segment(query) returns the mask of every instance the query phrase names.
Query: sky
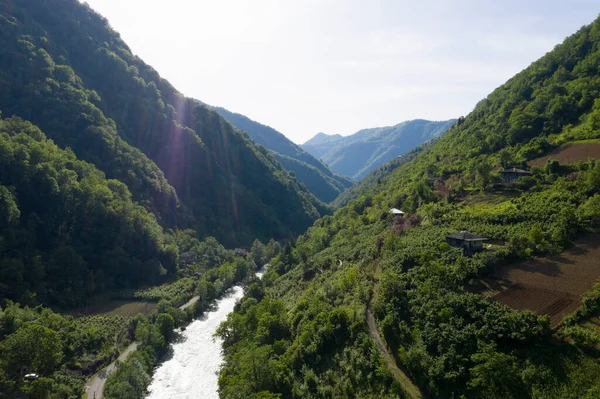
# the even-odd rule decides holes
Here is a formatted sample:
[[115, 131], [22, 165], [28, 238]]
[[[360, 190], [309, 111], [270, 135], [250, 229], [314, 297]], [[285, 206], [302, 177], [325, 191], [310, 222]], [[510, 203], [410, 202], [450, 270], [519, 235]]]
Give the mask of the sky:
[[223, 107], [275, 128], [297, 143], [303, 143], [318, 132], [347, 135], [364, 128], [393, 125], [411, 119], [445, 120], [468, 114], [479, 100], [599, 15], [600, 0], [294, 0], [86, 0], [90, 6], [104, 16], [132, 50], [184, 94], [209, 104]]

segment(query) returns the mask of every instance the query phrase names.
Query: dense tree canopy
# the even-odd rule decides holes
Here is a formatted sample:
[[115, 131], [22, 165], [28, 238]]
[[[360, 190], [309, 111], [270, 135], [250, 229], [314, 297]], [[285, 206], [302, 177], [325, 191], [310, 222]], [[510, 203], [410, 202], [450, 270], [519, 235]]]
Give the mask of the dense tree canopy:
[[104, 174], [88, 163], [78, 160], [70, 150], [62, 150], [46, 138], [38, 128], [17, 118], [0, 120], [0, 282], [1, 295], [19, 299], [30, 293], [38, 293], [40, 299], [68, 305], [80, 304], [85, 298], [105, 289], [157, 282], [166, 273], [174, 273], [177, 265], [177, 246], [168, 243], [161, 228], [152, 214], [133, 202], [126, 186], [118, 181], [105, 179]]
[[211, 235], [227, 245], [250, 245], [254, 239], [283, 238], [302, 231], [321, 213], [327, 212], [326, 207], [284, 170], [269, 152], [254, 145], [247, 135], [235, 129], [215, 112], [180, 94], [154, 70], [134, 55], [103, 18], [76, 0], [58, 1], [11, 1], [0, 4], [0, 108], [6, 117], [15, 115], [34, 123], [61, 147], [70, 147], [79, 158], [93, 164], [108, 176], [126, 184], [135, 200], [154, 213], [163, 226], [193, 227], [200, 237]]

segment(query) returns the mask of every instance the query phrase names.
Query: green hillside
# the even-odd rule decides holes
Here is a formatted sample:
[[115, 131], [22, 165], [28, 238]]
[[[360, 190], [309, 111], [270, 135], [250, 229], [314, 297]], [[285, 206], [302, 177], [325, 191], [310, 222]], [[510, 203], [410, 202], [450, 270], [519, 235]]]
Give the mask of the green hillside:
[[302, 183], [319, 199], [327, 203], [332, 201], [347, 188], [354, 184], [351, 179], [334, 173], [325, 165], [279, 132], [268, 126], [263, 125], [250, 119], [243, 115], [231, 112], [221, 107], [213, 107], [218, 113], [237, 128], [246, 132], [255, 143], [263, 145], [272, 152], [276, 159], [283, 165], [286, 170], [294, 172], [296, 178]]
[[226, 245], [249, 245], [254, 239], [283, 238], [302, 231], [326, 208], [282, 168], [268, 152], [256, 146], [243, 134], [235, 129], [215, 112], [181, 95], [153, 69], [135, 56], [103, 18], [76, 0], [58, 1], [11, 0], [0, 5], [0, 108], [6, 117], [17, 115], [37, 125], [59, 146], [71, 148], [77, 157], [93, 164], [111, 178], [125, 182], [135, 200], [157, 215], [163, 226], [195, 228], [200, 237], [213, 235]]
[[457, 120], [452, 120], [437, 122], [422, 120], [407, 121], [393, 126], [361, 130], [349, 136], [331, 135], [320, 133], [302, 145], [303, 149], [322, 160], [335, 172], [360, 180], [366, 176], [375, 169], [393, 159], [405, 153], [421, 144], [441, 135], [449, 129]]
[[[490, 94], [466, 118], [462, 118], [440, 139], [420, 151], [413, 159], [380, 171], [346, 206], [323, 218], [273, 260], [261, 286], [254, 288], [221, 328], [226, 358], [219, 382], [221, 398], [270, 397], [268, 392], [288, 398], [370, 397], [511, 398], [597, 398], [600, 393], [600, 354], [594, 345], [600, 341], [598, 330], [582, 329], [571, 323], [551, 327], [549, 317], [516, 311], [474, 291], [478, 280], [503, 265], [565, 250], [577, 237], [600, 228], [600, 160], [584, 157], [562, 164], [555, 161], [531, 169], [532, 175], [520, 179], [514, 187], [503, 187], [498, 171], [509, 166], [527, 168], [527, 163], [569, 142], [594, 143], [600, 138], [600, 20], [594, 21]], [[493, 245], [469, 257], [446, 243], [445, 236], [465, 230], [489, 238]], [[597, 288], [579, 315], [599, 315]], [[407, 215], [393, 218], [387, 212], [392, 206], [403, 210]], [[389, 358], [380, 356], [382, 348], [388, 347]]]
[[0, 275], [0, 297], [25, 298], [36, 293], [40, 301], [72, 306], [83, 303], [86, 297], [107, 289], [155, 283], [165, 274], [174, 272], [177, 264], [177, 248], [168, 242], [154, 215], [132, 201], [132, 195], [124, 184], [116, 180], [106, 180], [104, 174], [88, 163], [78, 160], [71, 150], [62, 150], [46, 138], [42, 132], [34, 126], [19, 119], [0, 120]]
[[335, 210], [347, 205], [351, 201], [359, 197], [364, 192], [371, 189], [374, 186], [384, 184], [385, 180], [393, 171], [406, 163], [411, 161], [415, 156], [434, 143], [435, 139], [434, 140], [420, 145], [412, 150], [399, 157], [397, 157], [383, 165], [372, 171], [364, 178], [337, 197], [331, 204]]

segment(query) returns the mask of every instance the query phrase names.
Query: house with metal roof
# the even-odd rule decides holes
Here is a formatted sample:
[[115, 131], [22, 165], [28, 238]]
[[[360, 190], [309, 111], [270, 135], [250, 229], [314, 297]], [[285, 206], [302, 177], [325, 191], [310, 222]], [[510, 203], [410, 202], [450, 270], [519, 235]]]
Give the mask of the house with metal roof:
[[502, 178], [504, 186], [513, 186], [517, 181], [519, 179], [525, 176], [528, 176], [532, 174], [531, 172], [513, 167], [511, 168], [500, 171], [500, 174]]
[[467, 256], [471, 255], [475, 252], [483, 250], [483, 242], [488, 240], [487, 238], [476, 235], [467, 231], [461, 231], [461, 232], [448, 235], [446, 238], [446, 242], [451, 246], [457, 248], [463, 249], [463, 250]]

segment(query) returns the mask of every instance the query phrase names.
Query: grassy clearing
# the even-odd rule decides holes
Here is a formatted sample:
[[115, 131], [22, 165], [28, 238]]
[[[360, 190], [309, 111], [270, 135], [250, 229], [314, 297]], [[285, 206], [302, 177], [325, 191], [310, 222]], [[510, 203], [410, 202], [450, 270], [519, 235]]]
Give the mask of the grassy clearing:
[[74, 315], [83, 316], [97, 315], [100, 316], [113, 316], [132, 317], [140, 313], [144, 315], [148, 315], [154, 312], [157, 304], [154, 302], [142, 301], [141, 301], [106, 299], [87, 306], [75, 309], [69, 313]]
[[150, 287], [139, 289], [134, 292], [134, 298], [141, 300], [154, 301], [158, 302], [162, 299], [168, 300], [176, 305], [181, 304], [193, 297], [199, 278], [185, 277], [172, 282], [166, 283], [159, 286]]
[[590, 139], [578, 140], [566, 143], [567, 144], [591, 144], [600, 143], [600, 138], [596, 138], [594, 139]]
[[458, 205], [465, 211], [473, 214], [494, 213], [500, 213], [505, 211], [510, 208], [515, 206], [511, 201], [515, 198], [519, 197], [522, 193], [515, 191], [501, 191], [503, 192], [483, 193], [472, 194], [463, 199]]

